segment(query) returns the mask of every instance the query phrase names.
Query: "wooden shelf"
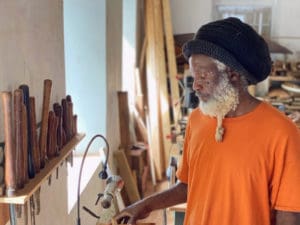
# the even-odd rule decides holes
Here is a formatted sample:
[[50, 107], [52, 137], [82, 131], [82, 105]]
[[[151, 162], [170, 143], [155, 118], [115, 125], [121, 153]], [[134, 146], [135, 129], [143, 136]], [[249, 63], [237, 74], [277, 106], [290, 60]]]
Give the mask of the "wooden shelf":
[[0, 203], [13, 204], [22, 204], [26, 203], [29, 199], [38, 189], [49, 176], [53, 173], [56, 168], [60, 166], [61, 162], [65, 160], [78, 143], [84, 138], [85, 134], [81, 133], [77, 134], [62, 148], [59, 156], [52, 159], [47, 163], [46, 164], [44, 168], [32, 179], [30, 179], [23, 189], [16, 191], [15, 195], [10, 197], [5, 196], [1, 196], [0, 199]]
[[269, 76], [269, 80], [272, 81], [300, 81], [300, 79], [298, 78], [296, 78], [292, 76]]

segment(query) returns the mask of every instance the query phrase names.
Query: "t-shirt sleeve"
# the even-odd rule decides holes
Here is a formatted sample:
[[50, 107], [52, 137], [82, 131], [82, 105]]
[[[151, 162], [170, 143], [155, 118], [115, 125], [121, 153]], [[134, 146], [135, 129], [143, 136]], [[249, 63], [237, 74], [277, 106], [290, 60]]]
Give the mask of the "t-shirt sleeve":
[[184, 183], [188, 183], [188, 172], [189, 168], [188, 163], [188, 154], [189, 148], [190, 130], [190, 121], [189, 119], [185, 132], [185, 136], [182, 156], [180, 161], [179, 166], [177, 170], [176, 175], [179, 180]]
[[273, 177], [271, 183], [271, 202], [273, 207], [277, 210], [285, 211], [300, 212], [300, 136], [298, 130], [294, 132], [290, 132], [287, 137], [276, 150], [275, 155], [275, 164], [273, 173]]

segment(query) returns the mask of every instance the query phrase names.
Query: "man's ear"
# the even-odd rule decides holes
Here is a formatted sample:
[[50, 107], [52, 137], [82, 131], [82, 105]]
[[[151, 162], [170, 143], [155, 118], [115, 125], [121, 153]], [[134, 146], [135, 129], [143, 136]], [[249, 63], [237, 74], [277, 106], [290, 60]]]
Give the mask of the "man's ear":
[[240, 80], [240, 74], [232, 69], [231, 68], [227, 68], [228, 76], [229, 80], [232, 82], [236, 82]]

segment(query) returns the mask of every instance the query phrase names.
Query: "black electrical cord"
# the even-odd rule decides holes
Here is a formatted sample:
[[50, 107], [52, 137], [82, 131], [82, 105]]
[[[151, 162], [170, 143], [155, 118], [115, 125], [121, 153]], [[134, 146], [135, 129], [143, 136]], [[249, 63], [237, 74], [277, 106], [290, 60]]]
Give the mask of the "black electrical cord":
[[[105, 142], [107, 149], [107, 154], [106, 159], [104, 164], [103, 169], [100, 173], [99, 176], [101, 179], [106, 179], [107, 177], [107, 172], [106, 172], [109, 155], [109, 145], [105, 137], [99, 134], [97, 134], [90, 140], [85, 150], [81, 163], [79, 174], [77, 190], [77, 225], [81, 225], [80, 214], [80, 187], [82, 172], [83, 167], [86, 156], [90, 146], [97, 137], [102, 138]], [[101, 177], [100, 175], [101, 173], [102, 175]]]

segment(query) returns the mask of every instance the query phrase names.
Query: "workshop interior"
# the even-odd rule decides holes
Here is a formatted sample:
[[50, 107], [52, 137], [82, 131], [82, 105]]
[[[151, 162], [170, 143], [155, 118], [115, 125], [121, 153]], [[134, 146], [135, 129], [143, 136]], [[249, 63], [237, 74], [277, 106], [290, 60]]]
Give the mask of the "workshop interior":
[[[170, 187], [176, 183], [176, 171], [182, 155], [185, 132], [189, 114], [198, 107], [199, 101], [193, 90], [193, 82], [188, 63], [182, 54], [182, 45], [192, 38], [200, 26], [210, 21], [234, 16], [251, 25], [267, 41], [273, 64], [272, 72], [267, 79], [255, 85], [249, 86], [250, 93], [259, 99], [270, 102], [277, 109], [290, 116], [299, 127], [300, 121], [300, 2], [291, 0], [210, 0], [206, 1], [194, 0], [40, 0], [19, 1], [15, 0], [0, 0], [0, 89], [1, 93], [0, 118], [0, 225], [95, 225], [114, 224], [113, 217], [121, 210], [150, 194]], [[138, 224], [153, 225], [183, 225], [185, 204], [153, 213]]]

